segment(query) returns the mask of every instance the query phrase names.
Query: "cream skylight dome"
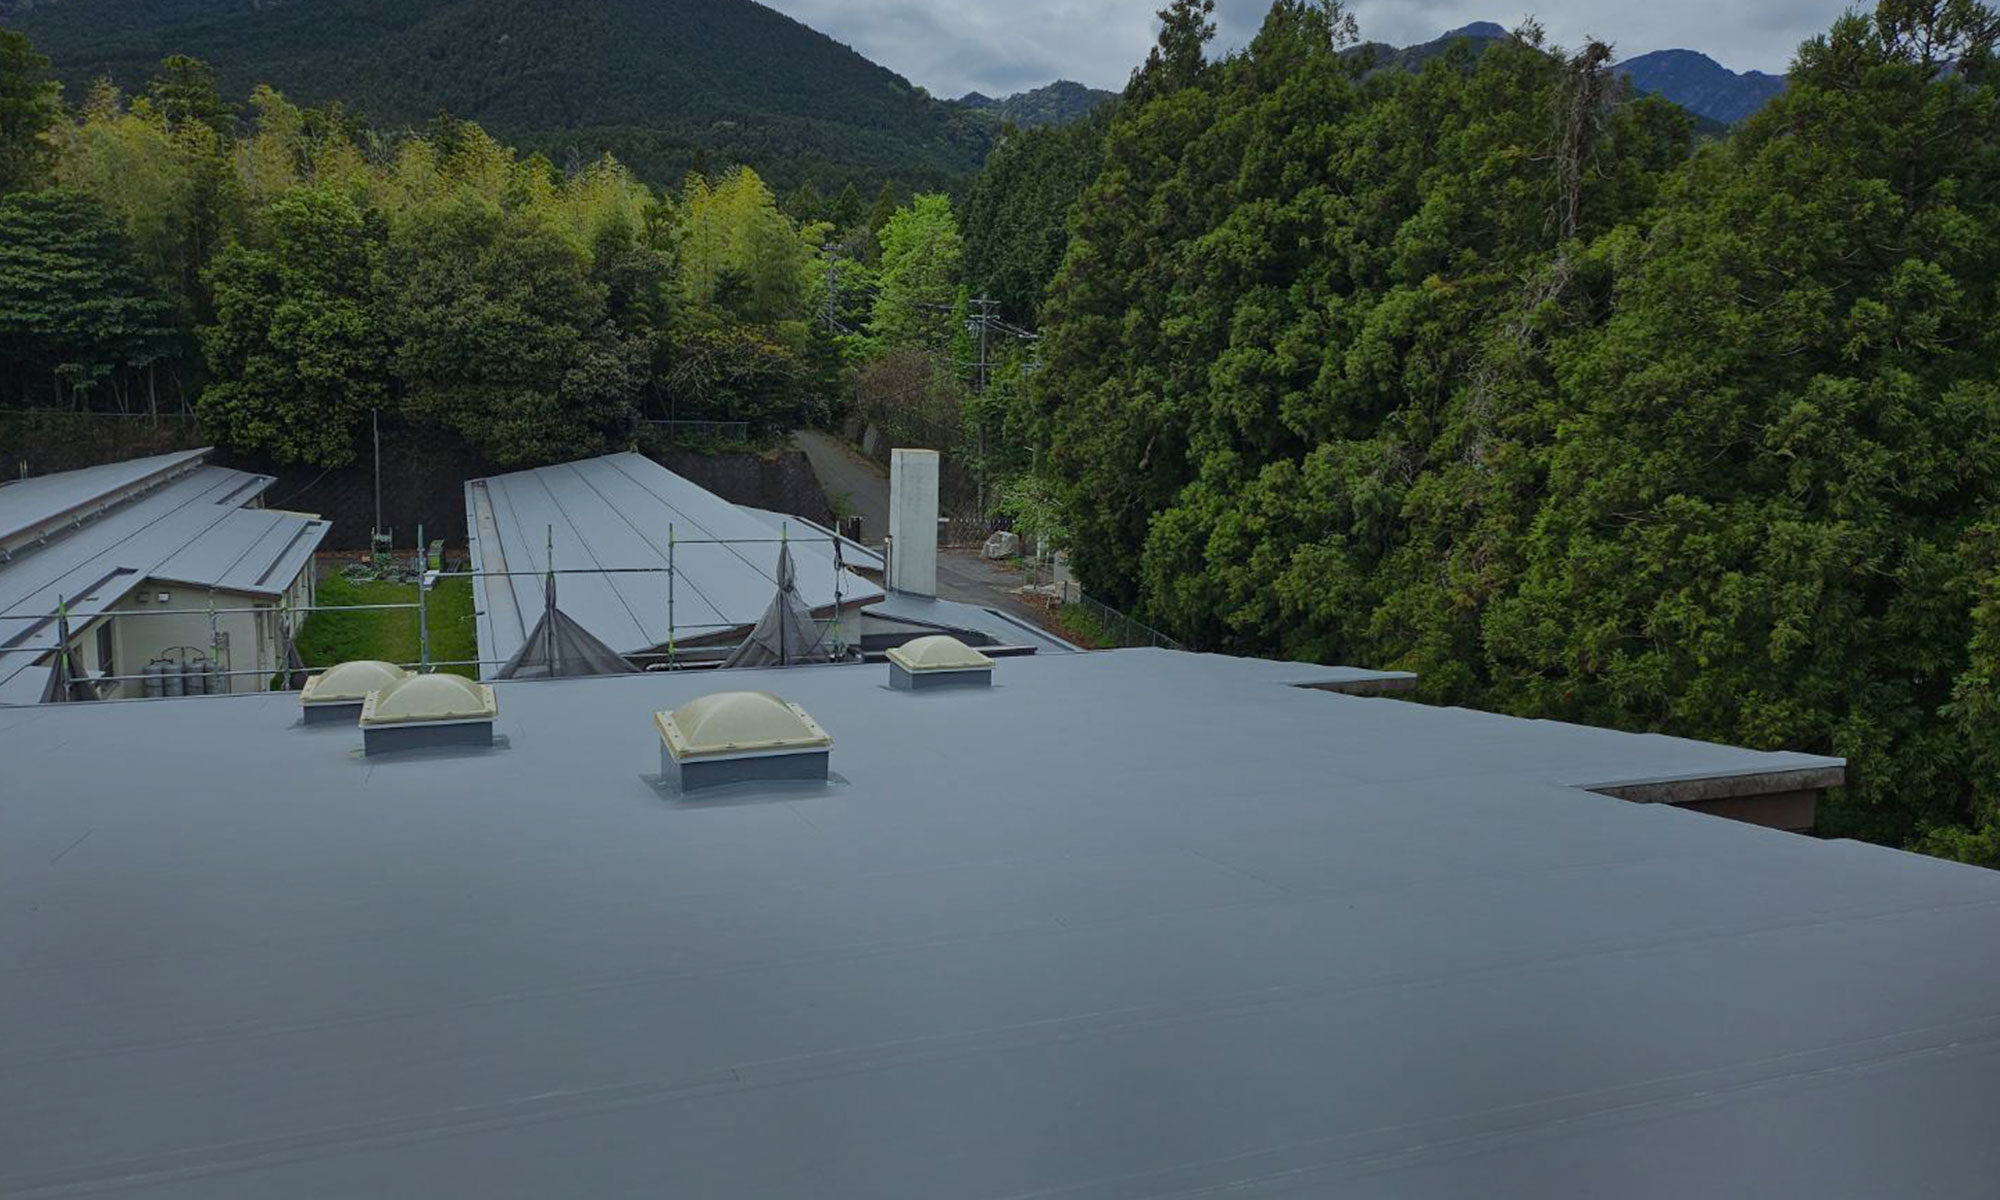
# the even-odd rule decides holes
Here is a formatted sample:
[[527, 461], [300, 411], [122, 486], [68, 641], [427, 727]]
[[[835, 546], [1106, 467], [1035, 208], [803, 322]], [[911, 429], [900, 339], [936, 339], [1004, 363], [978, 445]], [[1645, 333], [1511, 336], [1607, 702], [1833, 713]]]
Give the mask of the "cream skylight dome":
[[987, 670], [994, 666], [993, 660], [969, 647], [957, 638], [946, 635], [935, 635], [918, 638], [889, 650], [886, 657], [909, 672]]
[[406, 724], [437, 722], [493, 720], [497, 714], [497, 702], [493, 689], [460, 676], [448, 674], [417, 674], [404, 677], [371, 694], [364, 703], [360, 718], [362, 725]]
[[833, 739], [804, 709], [769, 692], [740, 691], [711, 693], [654, 718], [669, 752], [675, 760], [830, 749]]
[[338, 664], [307, 680], [302, 690], [301, 699], [304, 704], [327, 703], [355, 703], [363, 701], [368, 693], [380, 690], [408, 676], [408, 672], [392, 663], [375, 660], [356, 660]]

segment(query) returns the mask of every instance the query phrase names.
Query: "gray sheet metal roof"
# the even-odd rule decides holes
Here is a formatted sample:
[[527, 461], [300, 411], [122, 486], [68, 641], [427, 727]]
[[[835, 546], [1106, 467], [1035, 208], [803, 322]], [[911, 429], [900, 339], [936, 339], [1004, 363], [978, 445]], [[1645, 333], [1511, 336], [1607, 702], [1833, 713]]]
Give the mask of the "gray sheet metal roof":
[[327, 522], [292, 513], [242, 509], [270, 485], [271, 477], [204, 465], [0, 565], [0, 704], [34, 704], [39, 698], [43, 672], [35, 664], [54, 639], [50, 617], [61, 597], [75, 626], [112, 608], [143, 581], [156, 578], [184, 584], [260, 594], [280, 593], [306, 564], [327, 532]]
[[89, 508], [100, 501], [144, 482], [200, 463], [210, 451], [210, 447], [169, 453], [13, 481], [0, 480], [0, 542], [46, 522]]
[[888, 592], [883, 599], [864, 610], [866, 616], [916, 629], [953, 632], [968, 631], [990, 637], [996, 646], [1033, 646], [1040, 652], [1072, 653], [1080, 649], [1054, 633], [997, 609], [951, 600], [924, 597], [898, 592]]
[[794, 537], [839, 538], [844, 562], [855, 567], [877, 571], [883, 571], [886, 565], [880, 552], [835, 532], [809, 518], [738, 504], [737, 509], [755, 517], [771, 529]]
[[[195, 1197], [1067, 1197], [1092, 1200], [1215, 1193], [1383, 1198], [1990, 1197], [1999, 1174], [2000, 875], [1852, 843], [1824, 842], [1575, 790], [1575, 783], [1826, 762], [1297, 689], [1300, 667], [1148, 651], [1006, 659], [990, 691], [896, 693], [874, 666], [743, 673], [728, 681], [800, 701], [834, 736], [832, 787], [692, 802], [658, 791], [652, 715], [719, 685], [704, 673], [500, 685], [501, 750], [364, 762], [353, 729], [298, 727], [295, 697], [270, 696], [0, 711], [9, 796], [0, 818], [0, 1194]], [[111, 746], [77, 788], [75, 746]]]
[[277, 594], [290, 585], [311, 558], [328, 531], [328, 522], [300, 514], [260, 509], [241, 509], [229, 513], [151, 573], [154, 578], [249, 593]]
[[[764, 521], [638, 454], [624, 453], [467, 482], [473, 568], [480, 572], [534, 572], [547, 570], [548, 529], [553, 526], [556, 570], [652, 569], [666, 567], [669, 525], [680, 543], [676, 549], [675, 636], [684, 642], [755, 624], [775, 594], [776, 534]], [[646, 652], [669, 642], [668, 586], [665, 574], [558, 575], [558, 605], [580, 625], [622, 655]], [[474, 579], [481, 659], [502, 661], [513, 654], [543, 611], [543, 583], [538, 577]], [[793, 543], [801, 596], [817, 610], [834, 600], [834, 568], [829, 546], [803, 539]], [[882, 587], [847, 571], [841, 586], [843, 602], [859, 602], [881, 595]]]

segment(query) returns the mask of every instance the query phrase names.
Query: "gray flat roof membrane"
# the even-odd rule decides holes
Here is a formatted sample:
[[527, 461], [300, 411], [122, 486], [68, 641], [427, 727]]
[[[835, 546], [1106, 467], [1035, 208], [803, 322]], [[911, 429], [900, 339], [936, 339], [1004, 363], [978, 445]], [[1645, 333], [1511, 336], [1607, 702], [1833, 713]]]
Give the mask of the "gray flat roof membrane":
[[363, 759], [354, 729], [303, 728], [291, 695], [0, 709], [0, 1193], [12, 1197], [868, 1197], [1117, 1199], [1204, 1194], [1407, 1198], [1991, 1197], [2000, 1174], [2000, 875], [1865, 845], [1811, 839], [1577, 790], [1613, 781], [1837, 767], [1837, 762], [1307, 690], [1319, 668], [1135, 649], [1007, 659], [992, 688], [896, 693], [873, 664], [732, 673], [728, 685], [770, 690], [806, 707], [835, 739], [831, 781], [816, 788], [734, 785], [711, 801], [660, 786], [654, 718], [718, 686], [695, 672], [497, 685], [502, 752]]

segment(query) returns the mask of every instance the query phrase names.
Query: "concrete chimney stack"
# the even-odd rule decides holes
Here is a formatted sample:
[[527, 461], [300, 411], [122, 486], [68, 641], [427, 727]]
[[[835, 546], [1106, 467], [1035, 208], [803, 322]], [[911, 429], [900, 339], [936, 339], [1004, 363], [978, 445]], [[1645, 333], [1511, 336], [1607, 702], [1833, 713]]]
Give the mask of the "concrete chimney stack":
[[935, 450], [893, 449], [890, 473], [890, 532], [893, 539], [887, 584], [891, 590], [929, 597], [937, 595], [938, 496], [940, 459]]

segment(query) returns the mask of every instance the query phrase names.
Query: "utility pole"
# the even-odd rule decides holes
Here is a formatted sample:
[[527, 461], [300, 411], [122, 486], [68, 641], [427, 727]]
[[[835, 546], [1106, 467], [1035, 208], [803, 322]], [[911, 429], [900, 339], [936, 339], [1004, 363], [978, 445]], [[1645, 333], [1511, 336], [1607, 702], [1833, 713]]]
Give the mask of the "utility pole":
[[994, 302], [987, 296], [983, 294], [973, 302], [977, 310], [974, 320], [977, 330], [977, 345], [978, 361], [976, 365], [979, 392], [983, 394], [988, 385], [990, 363], [988, 355], [988, 334], [993, 322], [992, 311]]
[[[977, 391], [983, 399], [988, 388], [990, 372], [989, 351], [989, 331], [993, 323], [992, 314], [993, 302], [985, 293], [972, 303], [976, 306], [977, 346], [978, 361], [976, 365]], [[978, 515], [983, 522], [987, 515], [986, 475], [987, 469], [983, 407], [976, 425], [976, 451], [979, 460], [976, 474]]]
[[838, 303], [839, 271], [838, 246], [829, 240], [823, 247], [826, 263], [826, 276], [824, 289], [823, 318], [830, 336], [838, 332]]
[[373, 440], [374, 472], [374, 497], [375, 517], [373, 534], [378, 535], [382, 532], [381, 466], [379, 419], [379, 409], [371, 409], [371, 424]]

